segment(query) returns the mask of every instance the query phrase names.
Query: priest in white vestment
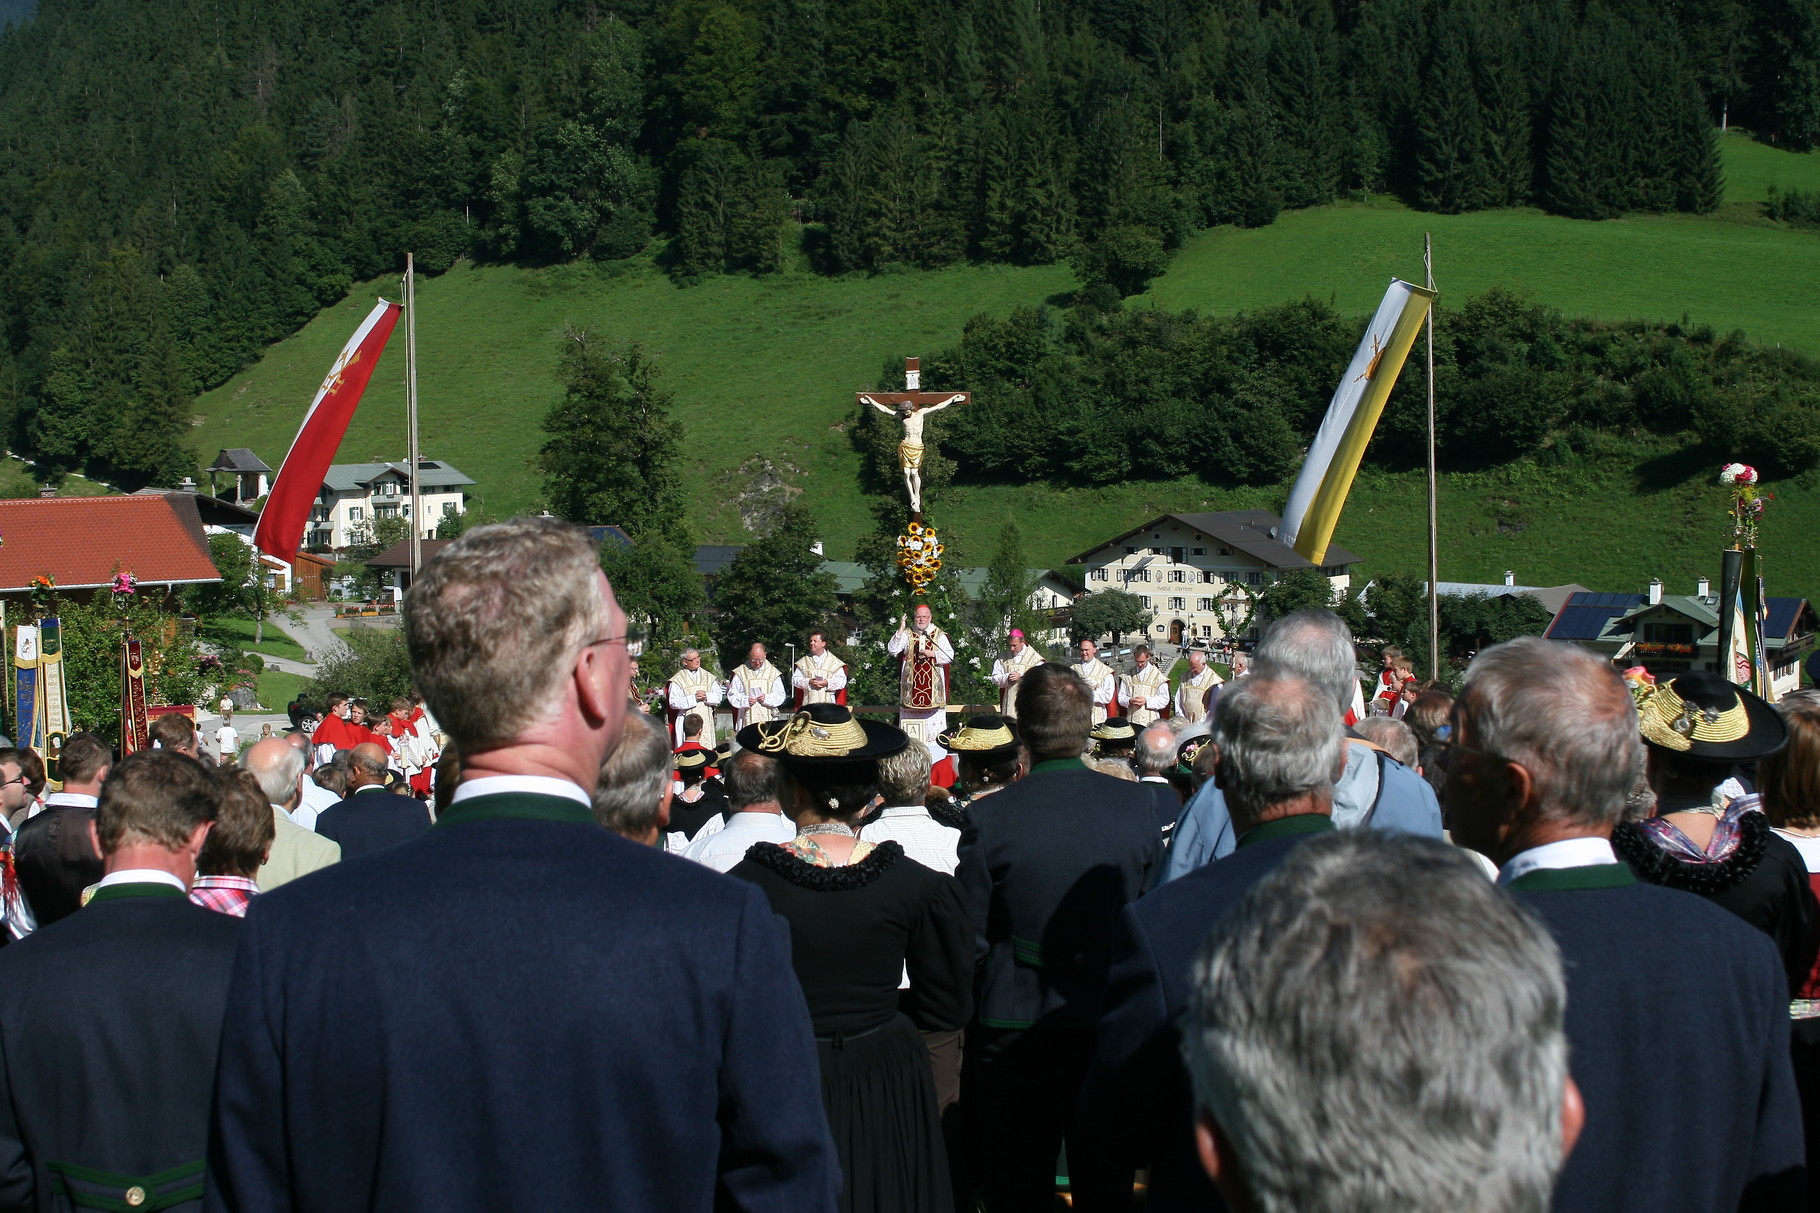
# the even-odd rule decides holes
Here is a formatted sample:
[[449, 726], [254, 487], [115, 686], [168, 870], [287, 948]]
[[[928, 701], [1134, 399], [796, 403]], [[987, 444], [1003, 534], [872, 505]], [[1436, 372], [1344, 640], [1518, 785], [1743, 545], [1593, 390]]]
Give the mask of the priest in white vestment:
[[1106, 720], [1117, 690], [1117, 676], [1111, 667], [1099, 659], [1097, 642], [1089, 639], [1080, 641], [1081, 661], [1070, 667], [1086, 681], [1093, 695], [1093, 724], [1098, 725]]
[[795, 707], [799, 709], [811, 703], [846, 703], [847, 667], [836, 655], [828, 650], [825, 633], [814, 630], [808, 637], [809, 653], [794, 664], [791, 682], [795, 692]]
[[735, 710], [735, 731], [750, 725], [765, 723], [773, 719], [785, 700], [785, 686], [781, 673], [768, 661], [765, 646], [755, 643], [750, 648], [747, 661], [729, 679], [725, 701]]
[[690, 648], [682, 654], [682, 668], [669, 679], [666, 690], [671, 732], [676, 746], [684, 744], [683, 722], [685, 717], [693, 715], [702, 720], [702, 735], [697, 739], [702, 745], [713, 748], [715, 734], [713, 709], [724, 701], [722, 684], [710, 671], [703, 669], [699, 651]]
[[1000, 715], [1015, 721], [1017, 693], [1022, 678], [1032, 669], [1044, 663], [1044, 659], [1027, 643], [1023, 631], [1015, 628], [1010, 631], [1010, 652], [996, 660], [990, 677], [992, 682], [1001, 689]]
[[1190, 669], [1179, 685], [1175, 698], [1177, 718], [1196, 723], [1206, 718], [1206, 696], [1208, 691], [1224, 681], [1220, 676], [1207, 662], [1207, 655], [1204, 650], [1190, 649], [1188, 655]]
[[1122, 679], [1121, 699], [1124, 709], [1123, 713], [1137, 729], [1141, 730], [1163, 718], [1169, 711], [1171, 698], [1167, 673], [1153, 659], [1148, 645], [1137, 645], [1133, 652], [1135, 664], [1133, 671]]

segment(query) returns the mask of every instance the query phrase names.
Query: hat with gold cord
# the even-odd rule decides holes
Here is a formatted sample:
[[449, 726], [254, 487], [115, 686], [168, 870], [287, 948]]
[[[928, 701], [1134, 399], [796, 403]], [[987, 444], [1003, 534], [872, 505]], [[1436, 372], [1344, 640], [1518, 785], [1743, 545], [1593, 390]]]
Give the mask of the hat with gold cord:
[[1000, 715], [984, 714], [967, 718], [960, 729], [937, 736], [938, 744], [964, 758], [988, 765], [1016, 756], [1020, 745], [1013, 720]]
[[747, 726], [739, 731], [735, 739], [742, 749], [754, 749], [787, 764], [815, 765], [875, 760], [898, 752], [910, 744], [906, 733], [887, 722], [857, 719], [848, 706], [831, 703], [810, 704], [786, 718]]
[[1787, 744], [1787, 726], [1766, 700], [1707, 671], [1689, 671], [1643, 692], [1638, 705], [1639, 730], [1644, 741], [1650, 746], [1701, 760], [1738, 763], [1752, 761], [1778, 752]]

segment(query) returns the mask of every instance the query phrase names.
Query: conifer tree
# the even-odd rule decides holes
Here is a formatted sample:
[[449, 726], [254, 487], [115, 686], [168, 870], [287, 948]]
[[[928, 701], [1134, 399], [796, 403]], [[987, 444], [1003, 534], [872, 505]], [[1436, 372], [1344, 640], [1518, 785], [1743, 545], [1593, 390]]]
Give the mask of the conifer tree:
[[680, 428], [670, 417], [672, 395], [660, 385], [656, 360], [636, 341], [617, 349], [585, 329], [571, 327], [563, 338], [558, 367], [565, 394], [543, 419], [548, 438], [537, 457], [550, 510], [559, 516], [584, 525], [619, 525], [636, 539], [673, 528], [683, 516], [677, 469]]

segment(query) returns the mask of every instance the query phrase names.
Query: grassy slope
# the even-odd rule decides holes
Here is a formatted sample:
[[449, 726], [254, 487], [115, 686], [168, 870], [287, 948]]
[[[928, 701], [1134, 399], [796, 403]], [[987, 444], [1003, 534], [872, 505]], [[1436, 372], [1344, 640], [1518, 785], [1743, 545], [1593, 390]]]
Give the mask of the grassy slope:
[[[560, 332], [573, 322], [616, 337], [638, 337], [664, 356], [687, 439], [686, 473], [700, 506], [691, 519], [700, 539], [738, 541], [742, 532], [729, 499], [740, 462], [760, 454], [786, 467], [823, 523], [830, 556], [845, 557], [867, 524], [843, 427], [854, 389], [871, 384], [885, 359], [951, 344], [968, 316], [1040, 301], [1073, 285], [1066, 268], [959, 267], [930, 273], [826, 280], [798, 271], [763, 280], [724, 278], [683, 290], [642, 265], [615, 276], [586, 265], [538, 271], [464, 266], [420, 286], [424, 450], [474, 475], [484, 508], [497, 513], [537, 507], [539, 485], [527, 462], [541, 440], [540, 417], [558, 393], [552, 375]], [[1265, 230], [1216, 229], [1193, 239], [1140, 305], [1232, 312], [1313, 293], [1361, 315], [1375, 305], [1387, 277], [1419, 275], [1422, 232], [1434, 232], [1443, 300], [1457, 300], [1497, 283], [1517, 286], [1569, 314], [1680, 319], [1820, 352], [1820, 237], [1769, 225], [1756, 216], [1767, 187], [1820, 189], [1820, 156], [1793, 156], [1734, 136], [1726, 139], [1727, 205], [1715, 218], [1656, 216], [1587, 224], [1520, 210], [1461, 216], [1420, 215], [1381, 199], [1285, 215]], [[1710, 469], [1615, 460], [1563, 477], [1523, 465], [1481, 477], [1448, 476], [1442, 490], [1443, 578], [1496, 581], [1507, 567], [1533, 585], [1577, 579], [1603, 589], [1640, 589], [1652, 574], [1683, 590], [1715, 561], [1717, 503], [1700, 486]], [[1157, 512], [1280, 505], [1284, 489], [1226, 490], [1191, 481], [1078, 490], [1001, 486], [952, 489], [933, 509], [960, 561], [984, 563], [1005, 517], [1021, 519], [1031, 564], [1053, 564]], [[199, 447], [250, 446], [276, 465], [334, 353], [385, 283], [363, 290], [272, 350], [260, 364], [202, 399]], [[1363, 572], [1414, 571], [1424, 565], [1420, 477], [1367, 473], [1339, 529], [1339, 541], [1367, 558]], [[339, 457], [345, 461], [402, 456], [402, 347], [387, 355]], [[1820, 567], [1820, 490], [1782, 484], [1767, 532], [1774, 573]], [[1820, 576], [1778, 588], [1820, 594]], [[1415, 406], [1407, 387], [1390, 408]]]

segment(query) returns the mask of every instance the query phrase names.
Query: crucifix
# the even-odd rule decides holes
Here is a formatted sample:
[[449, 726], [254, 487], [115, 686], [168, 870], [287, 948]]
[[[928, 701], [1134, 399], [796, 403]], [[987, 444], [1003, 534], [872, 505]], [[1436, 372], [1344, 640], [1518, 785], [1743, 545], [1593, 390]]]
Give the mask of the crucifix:
[[920, 359], [915, 357], [906, 357], [906, 392], [856, 393], [858, 402], [878, 409], [885, 414], [898, 418], [904, 424], [904, 437], [898, 448], [899, 460], [909, 494], [913, 521], [921, 524], [921, 469], [924, 453], [923, 436], [924, 414], [956, 404], [969, 402], [970, 394], [965, 392], [946, 393], [920, 391]]

